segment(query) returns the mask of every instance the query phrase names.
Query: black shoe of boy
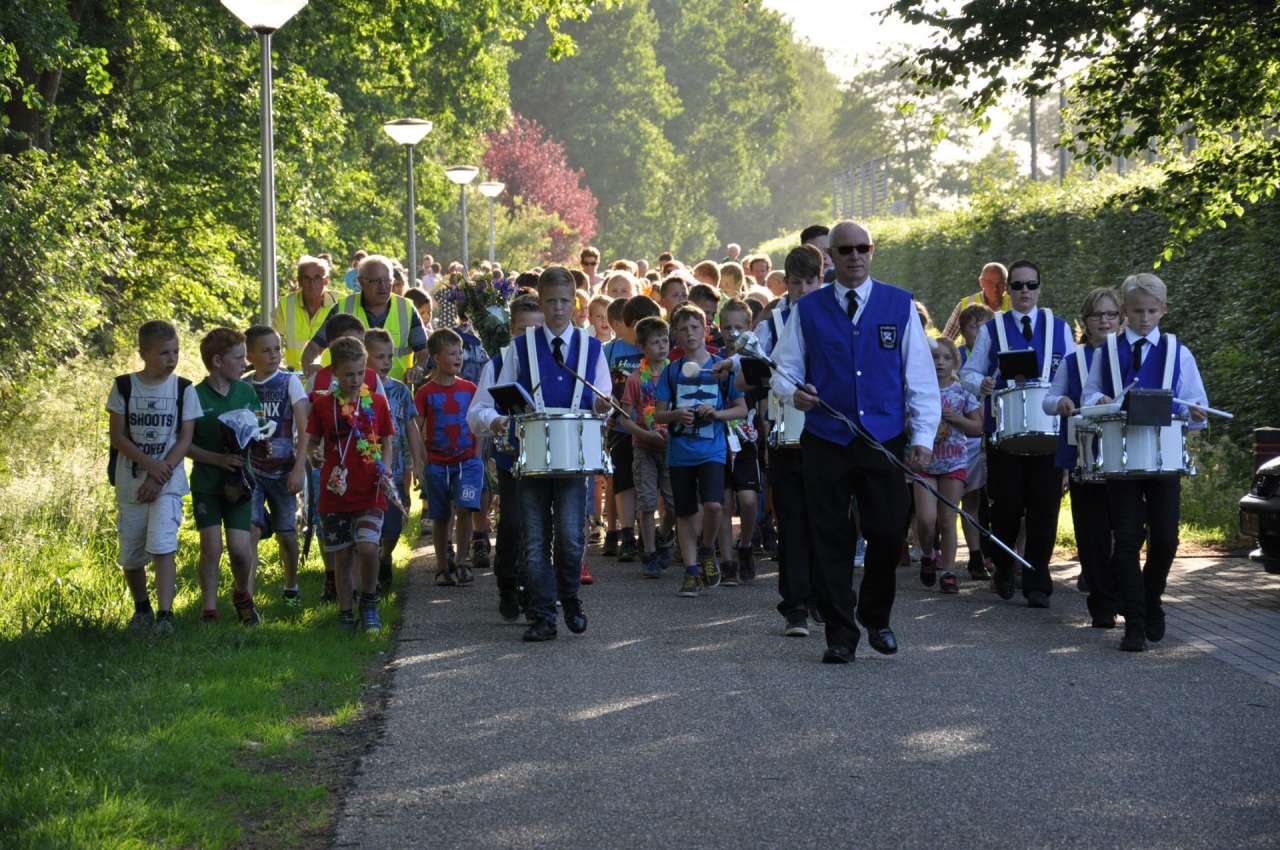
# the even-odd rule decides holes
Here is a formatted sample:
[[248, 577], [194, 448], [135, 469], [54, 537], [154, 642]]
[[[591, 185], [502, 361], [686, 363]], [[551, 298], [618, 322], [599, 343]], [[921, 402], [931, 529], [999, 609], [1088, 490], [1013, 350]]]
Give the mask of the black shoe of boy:
[[605, 541], [603, 545], [602, 552], [604, 556], [614, 557], [618, 554], [619, 536], [619, 531], [608, 531], [605, 536]]
[[738, 548], [739, 566], [738, 578], [741, 584], [746, 585], [751, 584], [756, 579], [756, 572], [754, 562], [754, 553], [752, 547], [748, 546]]
[[389, 593], [392, 588], [393, 582], [393, 564], [392, 559], [388, 558], [379, 562], [378, 583], [378, 594], [384, 594]]
[[324, 588], [319, 601], [322, 603], [337, 603], [336, 585], [334, 572], [326, 569], [324, 581]]
[[149, 607], [143, 610], [136, 610], [129, 623], [128, 627], [130, 632], [137, 635], [145, 635], [150, 633], [155, 621], [155, 616], [152, 609]]
[[738, 563], [733, 561], [723, 561], [720, 566], [720, 585], [726, 587], [736, 587], [739, 582], [739, 570]]
[[261, 623], [261, 618], [251, 595], [247, 597], [233, 602], [241, 625], [245, 627], [255, 627]]
[[633, 529], [624, 529], [620, 532], [617, 556], [618, 563], [630, 563], [635, 561], [639, 553], [634, 534]]
[[487, 535], [483, 535], [473, 538], [471, 549], [473, 567], [477, 570], [488, 570], [490, 566], [491, 543]]
[[555, 639], [557, 635], [557, 630], [554, 622], [535, 619], [523, 635], [522, 640], [525, 642], [543, 642]]
[[566, 625], [573, 634], [581, 634], [586, 631], [588, 622], [580, 601], [576, 596], [562, 601], [563, 617]]
[[968, 567], [968, 571], [971, 577], [976, 580], [986, 580], [991, 578], [991, 573], [986, 567], [984, 559], [980, 552], [970, 553]]

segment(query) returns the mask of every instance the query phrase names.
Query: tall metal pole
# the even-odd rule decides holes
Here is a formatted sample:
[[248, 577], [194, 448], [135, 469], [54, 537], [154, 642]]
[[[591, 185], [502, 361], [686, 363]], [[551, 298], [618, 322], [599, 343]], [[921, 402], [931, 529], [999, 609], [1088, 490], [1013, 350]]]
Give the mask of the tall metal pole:
[[270, 324], [277, 298], [275, 243], [275, 230], [272, 101], [271, 30], [259, 30], [261, 50], [262, 79], [261, 94], [261, 197], [260, 230], [261, 259], [260, 280], [261, 319], [263, 324]]
[[[1060, 184], [1064, 183], [1067, 170], [1067, 151], [1064, 143], [1059, 147], [1058, 158], [1058, 167]], [[1065, 123], [1065, 112], [1067, 105], [1067, 99], [1065, 93], [1065, 82], [1060, 82], [1059, 95], [1059, 108], [1060, 122]]]
[[462, 234], [463, 272], [465, 278], [469, 279], [469, 256], [468, 233], [467, 208], [466, 186], [464, 184], [460, 186], [461, 203], [462, 225]]
[[409, 282], [411, 286], [417, 286], [416, 227], [416, 216], [415, 185], [413, 145], [405, 145], [407, 160], [407, 176], [408, 188], [407, 211], [407, 256], [408, 264], [407, 268], [410, 278]]
[[489, 226], [489, 244], [488, 259], [491, 266], [495, 261], [495, 202], [492, 196], [488, 200]]
[[1037, 109], [1037, 99], [1031, 96], [1030, 101], [1029, 123], [1030, 149], [1030, 175], [1032, 180], [1038, 180], [1038, 146]]

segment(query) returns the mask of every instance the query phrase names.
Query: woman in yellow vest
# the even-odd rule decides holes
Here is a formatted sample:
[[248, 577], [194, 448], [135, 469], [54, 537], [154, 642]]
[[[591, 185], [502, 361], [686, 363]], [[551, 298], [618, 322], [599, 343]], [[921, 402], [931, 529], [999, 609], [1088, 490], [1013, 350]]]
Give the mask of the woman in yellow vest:
[[959, 316], [964, 309], [975, 304], [983, 304], [995, 312], [1011, 310], [1011, 304], [1007, 286], [1008, 273], [1005, 266], [997, 262], [991, 262], [984, 265], [979, 277], [980, 291], [960, 299], [943, 329], [942, 335], [952, 340], [956, 339], [960, 332]]
[[[293, 371], [301, 371], [303, 353], [306, 345], [318, 331], [337, 302], [336, 296], [328, 290], [330, 271], [328, 262], [321, 258], [304, 254], [296, 264], [296, 289], [285, 296], [273, 313], [272, 326], [284, 341], [286, 366]], [[320, 362], [328, 366], [329, 355], [325, 351]]]

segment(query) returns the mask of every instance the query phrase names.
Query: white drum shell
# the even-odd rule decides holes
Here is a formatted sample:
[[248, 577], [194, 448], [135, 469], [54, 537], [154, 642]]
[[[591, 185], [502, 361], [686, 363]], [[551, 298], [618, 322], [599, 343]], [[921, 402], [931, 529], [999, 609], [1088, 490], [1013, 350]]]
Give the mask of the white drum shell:
[[1051, 388], [1049, 383], [1034, 381], [997, 390], [993, 396], [993, 409], [996, 425], [993, 442], [997, 448], [1009, 454], [1026, 455], [1040, 455], [1053, 454], [1056, 450], [1060, 421], [1058, 414], [1045, 414], [1041, 404]]
[[516, 417], [516, 426], [519, 450], [513, 469], [514, 477], [568, 477], [593, 474], [609, 474], [613, 471], [606, 444], [606, 419], [586, 412], [547, 413], [543, 412]]
[[1101, 481], [1113, 478], [1143, 478], [1196, 473], [1186, 450], [1187, 420], [1176, 416], [1169, 426], [1129, 426], [1125, 414], [1080, 419], [1076, 427], [1077, 457], [1077, 477], [1081, 480]]
[[776, 402], [774, 413], [775, 419], [768, 440], [770, 446], [781, 448], [788, 448], [799, 447], [805, 422], [805, 413], [793, 405]]

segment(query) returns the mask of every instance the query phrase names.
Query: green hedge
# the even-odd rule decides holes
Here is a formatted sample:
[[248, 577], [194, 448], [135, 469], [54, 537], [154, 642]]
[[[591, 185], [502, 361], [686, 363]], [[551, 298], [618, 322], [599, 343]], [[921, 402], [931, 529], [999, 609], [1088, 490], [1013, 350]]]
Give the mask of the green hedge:
[[[1133, 210], [1117, 203], [1117, 194], [1137, 180], [1157, 179], [1155, 171], [1124, 181], [1108, 179], [1028, 186], [1004, 195], [979, 199], [969, 209], [914, 218], [883, 218], [869, 222], [877, 245], [873, 276], [909, 289], [925, 302], [938, 325], [944, 323], [959, 297], [977, 291], [976, 279], [983, 263], [1030, 258], [1040, 266], [1045, 286], [1040, 303], [1067, 319], [1076, 317], [1085, 292], [1098, 285], [1118, 286], [1129, 273], [1154, 270], [1170, 288], [1170, 312], [1161, 326], [1174, 333], [1194, 351], [1213, 404], [1237, 414], [1228, 431], [1241, 440], [1255, 427], [1280, 423], [1280, 202], [1258, 204], [1222, 229], [1200, 237], [1180, 255], [1153, 269], [1163, 250], [1168, 227], [1161, 218], [1145, 210]], [[761, 246], [780, 264], [795, 236]]]

